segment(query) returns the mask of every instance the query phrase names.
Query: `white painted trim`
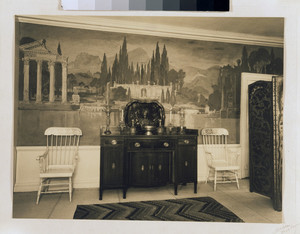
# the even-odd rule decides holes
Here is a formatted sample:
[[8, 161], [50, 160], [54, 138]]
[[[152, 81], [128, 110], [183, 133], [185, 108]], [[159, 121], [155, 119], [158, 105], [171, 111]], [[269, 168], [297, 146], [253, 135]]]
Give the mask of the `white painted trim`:
[[[38, 163], [36, 160], [36, 156], [42, 154], [46, 148], [43, 146], [19, 146], [15, 148], [17, 152], [16, 173], [16, 182], [14, 186], [14, 192], [22, 192], [37, 191], [39, 182], [39, 170]], [[73, 183], [74, 188], [99, 188], [100, 169], [100, 146], [79, 146], [79, 158], [76, 171], [74, 176]], [[197, 176], [198, 182], [206, 181], [207, 170], [207, 166], [204, 151], [203, 145], [198, 145], [198, 169]], [[240, 144], [229, 144], [228, 147], [232, 149], [240, 151]], [[240, 158], [240, 165], [242, 168], [242, 161]], [[239, 176], [241, 179], [241, 174]]]
[[249, 135], [248, 114], [248, 86], [253, 83], [257, 81], [271, 81], [274, 75], [265, 74], [251, 73], [242, 73], [241, 80], [241, 94], [240, 115], [240, 142], [242, 153], [242, 163], [243, 167], [241, 169], [242, 177], [249, 177]]
[[20, 22], [53, 26], [68, 27], [73, 28], [112, 32], [127, 33], [133, 34], [155, 36], [176, 38], [196, 40], [201, 40], [217, 42], [222, 42], [242, 44], [253, 45], [279, 47], [283, 48], [284, 43], [284, 39], [280, 37], [271, 37], [261, 36], [239, 33], [220, 31], [188, 28], [184, 27], [166, 25], [162, 24], [155, 24], [140, 22], [136, 20], [136, 17], [132, 17], [132, 21], [125, 20], [127, 21], [96, 16], [63, 16], [59, 15], [55, 16], [40, 16], [42, 15], [35, 16], [17, 16], [17, 20]]

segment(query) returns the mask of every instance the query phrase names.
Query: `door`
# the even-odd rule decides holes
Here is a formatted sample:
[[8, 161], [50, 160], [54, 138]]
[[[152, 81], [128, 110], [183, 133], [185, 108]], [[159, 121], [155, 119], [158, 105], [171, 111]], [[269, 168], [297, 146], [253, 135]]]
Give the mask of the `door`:
[[266, 81], [257, 81], [249, 86], [249, 161], [250, 183], [250, 191], [258, 193], [272, 198], [273, 194], [274, 169], [273, 156], [273, 109], [272, 86], [272, 82]]

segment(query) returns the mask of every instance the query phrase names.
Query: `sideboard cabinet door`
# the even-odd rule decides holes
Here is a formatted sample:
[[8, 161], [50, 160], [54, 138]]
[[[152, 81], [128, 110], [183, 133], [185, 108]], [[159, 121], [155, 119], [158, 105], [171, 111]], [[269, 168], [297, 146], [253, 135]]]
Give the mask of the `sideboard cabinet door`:
[[125, 188], [124, 165], [124, 145], [122, 141], [118, 139], [109, 139], [104, 143], [103, 143], [101, 147], [100, 174], [100, 201], [102, 198], [103, 189], [112, 188]]
[[130, 154], [130, 180], [129, 184], [135, 186], [155, 186], [164, 185], [168, 183], [170, 179], [169, 178], [169, 168], [170, 152], [134, 152]]
[[194, 191], [196, 194], [197, 190], [197, 137], [188, 137], [184, 138], [179, 138], [178, 141], [178, 145], [176, 159], [176, 163], [175, 190], [175, 194], [177, 194], [177, 184], [182, 183], [186, 184], [184, 183], [194, 182]]

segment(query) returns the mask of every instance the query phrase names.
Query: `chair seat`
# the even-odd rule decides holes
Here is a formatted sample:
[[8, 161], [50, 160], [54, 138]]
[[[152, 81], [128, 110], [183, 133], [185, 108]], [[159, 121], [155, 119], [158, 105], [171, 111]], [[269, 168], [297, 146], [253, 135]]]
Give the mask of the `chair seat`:
[[40, 173], [40, 177], [43, 178], [52, 178], [67, 177], [71, 177], [73, 175], [74, 169], [71, 167], [67, 167], [63, 168], [51, 168], [42, 173]]
[[231, 171], [238, 170], [241, 168], [237, 165], [228, 165], [226, 161], [220, 160], [216, 160], [218, 161], [214, 161], [213, 160], [212, 165], [208, 166], [215, 170], [220, 171]]

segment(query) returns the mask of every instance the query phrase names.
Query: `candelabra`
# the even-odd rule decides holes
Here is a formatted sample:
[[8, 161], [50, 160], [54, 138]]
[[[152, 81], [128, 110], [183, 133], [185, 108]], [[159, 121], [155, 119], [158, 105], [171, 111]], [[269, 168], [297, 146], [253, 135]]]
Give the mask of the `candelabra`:
[[179, 112], [180, 118], [180, 133], [183, 134], [184, 132], [184, 130], [185, 126], [184, 128], [185, 122], [185, 112], [183, 108], [181, 108]]
[[106, 128], [104, 132], [104, 134], [108, 135], [111, 134], [110, 127], [110, 111], [111, 113], [110, 105], [106, 105], [106, 107], [104, 111], [105, 111], [106, 115]]
[[124, 112], [122, 107], [120, 107], [119, 112], [120, 116], [118, 117], [120, 117], [119, 126], [120, 132], [123, 132], [125, 128], [124, 116]]

